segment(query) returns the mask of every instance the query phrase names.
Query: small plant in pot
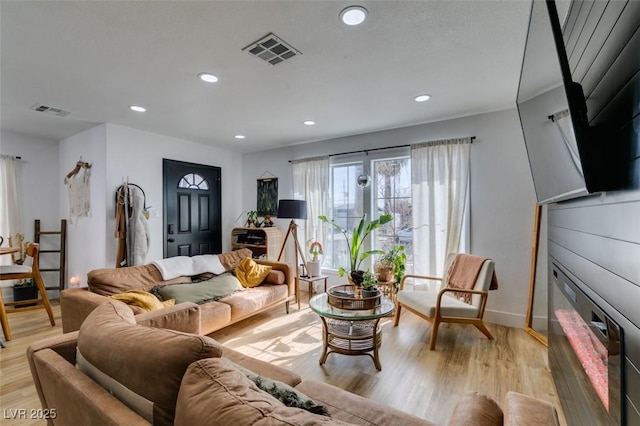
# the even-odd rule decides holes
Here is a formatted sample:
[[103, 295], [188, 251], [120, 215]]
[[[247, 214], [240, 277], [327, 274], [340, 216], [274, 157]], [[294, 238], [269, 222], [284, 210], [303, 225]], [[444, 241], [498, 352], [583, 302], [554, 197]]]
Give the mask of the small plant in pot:
[[392, 220], [392, 214], [383, 214], [378, 219], [367, 221], [366, 215], [363, 215], [357, 226], [352, 230], [347, 230], [335, 222], [330, 220], [325, 216], [317, 217], [323, 222], [331, 225], [342, 233], [346, 239], [349, 256], [349, 262], [348, 269], [342, 266], [338, 270], [338, 275], [342, 278], [347, 272], [350, 274], [351, 282], [356, 285], [361, 285], [364, 273], [360, 268], [362, 261], [373, 254], [385, 254], [380, 250], [375, 250], [363, 251], [363, 244], [372, 231], [379, 228]]
[[256, 210], [252, 210], [247, 213], [247, 216], [246, 227], [257, 227], [258, 216], [258, 212]]
[[309, 276], [313, 277], [321, 275], [321, 262], [318, 256], [323, 255], [323, 248], [321, 243], [317, 241], [312, 241], [309, 246], [309, 252], [312, 257], [310, 261], [307, 262], [308, 272]]
[[378, 291], [377, 286], [378, 282], [376, 274], [368, 270], [363, 273], [362, 290], [362, 297], [365, 298], [374, 297], [378, 295]]
[[394, 280], [394, 288], [396, 293], [400, 282], [405, 272], [406, 257], [405, 248], [403, 245], [393, 245], [395, 246], [391, 249], [380, 258], [377, 263], [378, 267], [377, 270], [379, 281], [389, 281]]

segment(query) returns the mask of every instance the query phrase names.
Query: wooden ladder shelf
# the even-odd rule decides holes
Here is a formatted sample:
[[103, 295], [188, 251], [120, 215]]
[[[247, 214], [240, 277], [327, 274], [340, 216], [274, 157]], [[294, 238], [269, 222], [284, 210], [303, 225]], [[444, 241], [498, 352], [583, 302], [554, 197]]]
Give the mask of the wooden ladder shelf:
[[58, 287], [46, 287], [47, 290], [58, 290], [62, 291], [65, 287], [66, 273], [66, 239], [67, 221], [64, 219], [61, 220], [60, 229], [59, 231], [41, 231], [40, 220], [36, 218], [35, 223], [35, 229], [34, 238], [36, 243], [41, 243], [41, 236], [55, 235], [59, 235], [59, 245], [54, 249], [41, 249], [39, 253], [41, 254], [50, 254], [55, 253], [59, 254], [59, 268], [40, 268], [40, 272], [59, 272], [59, 283]]

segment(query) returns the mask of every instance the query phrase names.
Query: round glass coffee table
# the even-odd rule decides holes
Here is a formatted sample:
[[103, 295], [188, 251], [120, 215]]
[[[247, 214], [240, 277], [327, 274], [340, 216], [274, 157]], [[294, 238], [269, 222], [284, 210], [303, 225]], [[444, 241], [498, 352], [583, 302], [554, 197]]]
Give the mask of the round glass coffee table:
[[309, 307], [320, 316], [323, 324], [323, 352], [319, 362], [322, 366], [330, 353], [334, 352], [346, 355], [367, 355], [371, 357], [377, 370], [381, 370], [381, 365], [378, 350], [382, 342], [382, 336], [378, 324], [380, 319], [393, 313], [395, 305], [389, 298], [382, 296], [380, 305], [372, 309], [364, 310], [349, 310], [336, 308], [328, 303], [328, 295], [324, 293], [310, 298]]

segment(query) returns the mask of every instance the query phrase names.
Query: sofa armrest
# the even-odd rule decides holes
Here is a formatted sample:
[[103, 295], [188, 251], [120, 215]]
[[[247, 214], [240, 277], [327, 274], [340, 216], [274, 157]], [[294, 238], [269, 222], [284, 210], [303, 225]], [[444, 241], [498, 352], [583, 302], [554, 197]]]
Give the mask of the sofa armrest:
[[552, 404], [546, 401], [516, 392], [511, 391], [506, 394], [505, 398], [504, 413], [504, 425], [507, 426], [526, 426], [530, 425], [535, 426], [559, 426], [559, 422], [556, 409]]
[[285, 275], [285, 282], [288, 287], [288, 296], [295, 296], [295, 281], [292, 269], [288, 263], [276, 261], [272, 261], [257, 259], [256, 263], [264, 265], [271, 266], [273, 270], [277, 270], [282, 271]]
[[34, 359], [36, 353], [46, 349], [53, 350], [67, 362], [71, 365], [75, 365], [76, 361], [76, 352], [78, 331], [56, 336], [32, 343], [27, 349], [27, 358], [33, 381], [43, 408], [46, 408], [47, 406], [39, 376], [37, 371]]
[[55, 413], [55, 419], [48, 424], [107, 426], [121, 425], [134, 426], [150, 425], [149, 423], [74, 366], [47, 347], [33, 353], [33, 366], [32, 372], [34, 380], [41, 385], [38, 390], [43, 408]]
[[448, 426], [462, 426], [466, 425], [483, 426], [502, 426], [503, 422], [503, 412], [495, 401], [489, 397], [475, 392], [468, 392], [460, 397], [457, 401], [449, 420]]
[[183, 332], [197, 334], [201, 334], [201, 317], [200, 308], [197, 304], [189, 302], [186, 302], [154, 311], [142, 313], [135, 316], [136, 323], [142, 325], [157, 328], [163, 328]]
[[63, 333], [67, 333], [79, 330], [86, 317], [97, 307], [101, 304], [109, 300], [106, 296], [102, 296], [89, 291], [85, 288], [73, 288], [63, 290], [60, 295], [60, 303], [63, 329]]

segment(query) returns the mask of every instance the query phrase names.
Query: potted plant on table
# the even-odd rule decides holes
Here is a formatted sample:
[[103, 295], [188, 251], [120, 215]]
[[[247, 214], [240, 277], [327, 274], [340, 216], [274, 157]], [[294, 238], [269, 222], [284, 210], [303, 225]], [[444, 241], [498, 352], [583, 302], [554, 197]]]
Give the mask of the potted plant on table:
[[405, 272], [406, 256], [404, 245], [395, 245], [378, 260], [376, 272], [378, 273], [378, 280], [388, 282], [392, 280], [394, 281], [394, 290], [397, 291], [399, 284]]
[[363, 251], [363, 244], [372, 231], [379, 228], [392, 220], [392, 214], [383, 214], [378, 219], [367, 221], [367, 217], [365, 213], [362, 217], [358, 224], [352, 231], [344, 228], [335, 222], [322, 215], [317, 217], [323, 222], [331, 225], [342, 233], [346, 239], [349, 256], [349, 261], [348, 270], [342, 266], [337, 270], [340, 277], [344, 276], [348, 271], [350, 280], [355, 285], [361, 285], [364, 272], [360, 268], [362, 261], [373, 254], [385, 254], [380, 250], [373, 250]]
[[308, 274], [312, 277], [321, 276], [321, 262], [318, 256], [323, 254], [323, 248], [321, 243], [317, 241], [312, 241], [309, 246], [309, 252], [312, 257], [311, 260], [307, 262]]
[[247, 213], [247, 216], [246, 227], [258, 227], [257, 223], [258, 219], [258, 213], [256, 210], [252, 210]]
[[368, 270], [363, 273], [362, 290], [362, 297], [365, 298], [374, 297], [378, 295], [378, 291], [377, 287], [378, 281], [375, 273]]

